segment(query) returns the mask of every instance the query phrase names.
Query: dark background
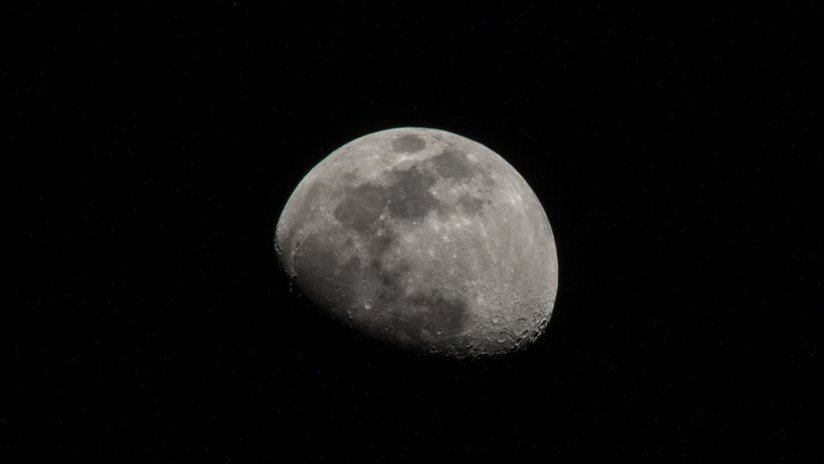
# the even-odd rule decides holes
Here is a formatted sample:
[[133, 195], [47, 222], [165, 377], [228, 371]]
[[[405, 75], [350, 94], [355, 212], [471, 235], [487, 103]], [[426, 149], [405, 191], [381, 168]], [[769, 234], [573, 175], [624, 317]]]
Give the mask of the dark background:
[[[773, 8], [697, 8], [694, 4], [640, 9], [582, 6], [578, 2], [496, 6], [464, 1], [435, 7], [387, 2], [343, 2], [299, 8], [237, 2], [162, 2], [50, 8], [34, 2], [4, 5], [0, 71], [4, 104], [2, 187], [2, 305], [0, 331], [0, 462], [37, 461], [49, 454], [67, 461], [372, 462], [532, 456], [581, 462], [810, 462], [822, 458], [819, 382], [824, 295], [823, 201], [821, 29], [824, 9], [813, 2], [775, 2]], [[435, 127], [465, 135], [499, 152], [527, 179], [547, 210], [558, 245], [561, 284], [548, 332], [526, 351], [496, 360], [461, 362], [418, 357], [365, 340], [332, 323], [290, 288], [272, 249], [275, 222], [293, 188], [310, 168], [344, 142], [373, 131], [403, 125]]]

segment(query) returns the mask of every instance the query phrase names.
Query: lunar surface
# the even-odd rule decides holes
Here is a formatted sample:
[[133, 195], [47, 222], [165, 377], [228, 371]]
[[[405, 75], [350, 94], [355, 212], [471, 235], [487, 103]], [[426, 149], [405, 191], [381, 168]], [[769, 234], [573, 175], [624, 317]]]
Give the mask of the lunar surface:
[[360, 332], [402, 347], [459, 358], [502, 354], [528, 345], [543, 332], [553, 310], [558, 280], [558, 264], [553, 234], [546, 214], [533, 191], [511, 165], [484, 145], [450, 132], [424, 128], [397, 128], [369, 134], [343, 145], [312, 169], [293, 191], [276, 226], [275, 245], [281, 264], [300, 290], [317, 305]]

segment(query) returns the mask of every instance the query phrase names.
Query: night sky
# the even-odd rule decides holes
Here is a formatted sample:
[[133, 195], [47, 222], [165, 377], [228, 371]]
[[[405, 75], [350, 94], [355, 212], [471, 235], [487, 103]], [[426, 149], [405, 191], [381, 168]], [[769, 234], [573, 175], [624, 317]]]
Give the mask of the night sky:
[[[491, 6], [469, 1], [427, 7], [406, 2], [342, 2], [302, 7], [236, 2], [114, 2], [93, 6], [8, 3], [0, 14], [0, 113], [9, 117], [0, 129], [3, 275], [0, 284], [0, 462], [53, 462], [380, 462], [488, 459], [594, 462], [813, 462], [821, 459], [821, 337], [824, 326], [824, 193], [822, 31], [824, 8], [814, 2], [775, 2], [772, 8], [698, 8], [695, 4], [632, 9], [565, 2]], [[273, 251], [274, 225], [291, 192], [309, 169], [342, 144], [367, 133], [398, 126], [434, 127], [464, 135], [497, 151], [522, 174], [543, 204], [555, 233], [560, 269], [556, 307], [546, 333], [527, 350], [498, 359], [463, 362], [414, 355], [366, 339], [337, 324], [291, 287]]]

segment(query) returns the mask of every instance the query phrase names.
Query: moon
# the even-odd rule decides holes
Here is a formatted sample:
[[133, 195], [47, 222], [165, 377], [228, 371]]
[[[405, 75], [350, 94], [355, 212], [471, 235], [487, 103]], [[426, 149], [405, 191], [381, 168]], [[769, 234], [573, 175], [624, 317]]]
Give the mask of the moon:
[[528, 346], [543, 333], [552, 313], [558, 285], [558, 261], [552, 229], [541, 203], [521, 175], [499, 155], [480, 143], [450, 132], [431, 128], [403, 127], [371, 133], [341, 146], [318, 164], [299, 183], [289, 199], [277, 223], [274, 243], [281, 265], [302, 293], [324, 310], [353, 329], [402, 348], [456, 358], [496, 356]]

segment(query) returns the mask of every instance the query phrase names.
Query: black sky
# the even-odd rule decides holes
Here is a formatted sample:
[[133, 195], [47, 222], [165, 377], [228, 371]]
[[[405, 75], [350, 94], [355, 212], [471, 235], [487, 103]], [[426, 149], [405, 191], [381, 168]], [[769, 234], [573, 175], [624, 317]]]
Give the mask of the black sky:
[[[220, 462], [384, 462], [532, 456], [590, 462], [812, 462], [824, 456], [818, 434], [824, 283], [821, 122], [824, 85], [820, 48], [824, 9], [812, 2], [777, 2], [770, 8], [672, 6], [631, 9], [566, 2], [492, 6], [462, 1], [435, 8], [390, 2], [344, 2], [301, 8], [238, 1], [47, 6], [37, 3], [4, 6], [0, 51], [4, 123], [2, 182], [4, 276], [0, 347], [0, 462], [33, 462], [46, 455], [82, 462], [214, 460]], [[417, 357], [362, 339], [335, 325], [290, 287], [271, 250], [275, 221], [292, 190], [310, 168], [339, 145], [368, 132], [403, 125], [437, 127], [471, 137], [501, 154], [524, 176], [543, 203], [555, 232], [561, 272], [557, 302], [547, 333], [529, 350], [503, 359], [465, 363]]]

